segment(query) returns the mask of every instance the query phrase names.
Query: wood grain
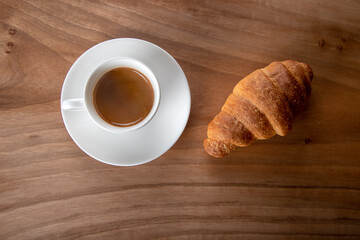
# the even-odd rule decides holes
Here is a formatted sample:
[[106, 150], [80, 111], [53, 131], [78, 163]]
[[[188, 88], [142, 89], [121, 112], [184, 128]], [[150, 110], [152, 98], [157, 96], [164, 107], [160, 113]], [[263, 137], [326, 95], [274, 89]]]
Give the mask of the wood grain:
[[[243, 1], [177, 1], [159, 0], [137, 1], [90, 1], [0, 0], [0, 123], [0, 239], [272, 239], [360, 239], [360, 14], [359, 1], [287, 1], [283, 0]], [[191, 90], [192, 106], [189, 122], [182, 136], [172, 149], [156, 160], [143, 166], [125, 168], [108, 166], [92, 159], [80, 150], [70, 138], [62, 122], [59, 102], [62, 83], [71, 64], [88, 48], [102, 41], [120, 37], [131, 37], [144, 39], [159, 45], [175, 57], [187, 75]], [[247, 148], [241, 149], [221, 160], [209, 157], [202, 148], [208, 122], [217, 113], [235, 84], [247, 74], [274, 61], [292, 59], [308, 63], [314, 70], [313, 90], [310, 102], [305, 112], [296, 119], [292, 132], [285, 137], [278, 136], [266, 141], [260, 141]]]

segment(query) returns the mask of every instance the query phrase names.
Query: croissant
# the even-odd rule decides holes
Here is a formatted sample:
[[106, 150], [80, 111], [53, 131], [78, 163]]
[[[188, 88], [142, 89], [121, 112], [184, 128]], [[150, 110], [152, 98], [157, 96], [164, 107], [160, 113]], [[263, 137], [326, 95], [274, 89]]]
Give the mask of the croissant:
[[216, 157], [222, 157], [233, 151], [238, 147], [244, 147], [249, 145], [258, 139], [267, 139], [277, 134], [281, 136], [285, 135], [291, 130], [293, 119], [297, 114], [303, 110], [310, 95], [311, 91], [311, 83], [313, 76], [313, 72], [309, 65], [291, 60], [287, 60], [282, 62], [274, 62], [262, 69], [258, 69], [244, 78], [234, 87], [233, 91], [228, 97], [219, 114], [209, 123], [207, 131], [207, 137], [204, 141], [204, 148], [209, 155]]

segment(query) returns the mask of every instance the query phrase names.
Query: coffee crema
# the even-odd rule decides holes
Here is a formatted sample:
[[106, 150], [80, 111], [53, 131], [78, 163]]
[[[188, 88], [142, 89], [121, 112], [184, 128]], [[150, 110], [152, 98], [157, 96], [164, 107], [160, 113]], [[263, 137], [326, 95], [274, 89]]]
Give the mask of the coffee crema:
[[120, 67], [111, 70], [103, 75], [96, 84], [93, 94], [93, 103], [97, 112], [103, 120], [115, 126], [122, 127], [127, 127], [132, 126], [144, 120], [151, 110], [154, 102], [154, 92], [150, 82], [142, 73], [134, 69], [125, 67]]

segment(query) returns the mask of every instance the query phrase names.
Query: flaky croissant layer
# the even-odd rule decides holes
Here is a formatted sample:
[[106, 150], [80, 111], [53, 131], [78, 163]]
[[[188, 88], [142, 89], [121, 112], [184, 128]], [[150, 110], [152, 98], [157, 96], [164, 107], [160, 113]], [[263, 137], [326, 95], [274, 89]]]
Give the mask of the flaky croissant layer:
[[204, 139], [204, 147], [207, 153], [215, 157], [222, 157], [233, 151], [238, 147], [244, 147], [249, 145], [258, 139], [267, 139], [277, 134], [281, 136], [285, 135], [291, 130], [293, 119], [297, 114], [303, 110], [310, 95], [311, 91], [311, 83], [313, 76], [312, 70], [307, 64], [291, 60], [287, 60], [282, 62], [274, 62], [262, 69], [258, 69], [244, 78], [234, 87], [233, 92], [229, 95], [219, 114], [209, 123], [207, 133], [208, 138]]

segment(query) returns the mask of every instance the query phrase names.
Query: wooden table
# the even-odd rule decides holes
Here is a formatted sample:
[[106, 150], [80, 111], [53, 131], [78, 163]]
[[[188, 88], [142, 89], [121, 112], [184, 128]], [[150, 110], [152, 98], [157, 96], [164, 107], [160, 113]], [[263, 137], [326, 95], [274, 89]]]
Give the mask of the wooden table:
[[[358, 1], [220, 1], [170, 1], [166, 0], [130, 1], [84, 1], [0, 0], [1, 50], [0, 109], [0, 239], [153, 239], [360, 239], [360, 5]], [[135, 167], [114, 167], [95, 161], [80, 150], [68, 135], [61, 118], [59, 101], [63, 81], [70, 66], [85, 50], [102, 41], [122, 37], [141, 38], [159, 45], [175, 57], [186, 74], [191, 88], [192, 104], [190, 119], [180, 139], [166, 154], [150, 163]], [[208, 122], [217, 113], [235, 84], [245, 75], [274, 61], [292, 59], [308, 63], [314, 70], [313, 90], [311, 99], [305, 112], [296, 119], [292, 132], [285, 137], [276, 136], [266, 141], [260, 141], [223, 159], [210, 158], [202, 148]]]

